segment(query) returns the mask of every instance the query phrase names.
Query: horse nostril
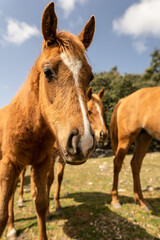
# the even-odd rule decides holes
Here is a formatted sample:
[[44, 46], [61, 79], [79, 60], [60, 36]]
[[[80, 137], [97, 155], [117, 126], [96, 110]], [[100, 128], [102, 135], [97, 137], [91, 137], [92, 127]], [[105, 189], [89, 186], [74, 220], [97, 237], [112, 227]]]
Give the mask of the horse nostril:
[[77, 148], [78, 142], [77, 144], [78, 140], [78, 133], [79, 133], [78, 129], [73, 129], [70, 134], [68, 139], [66, 148], [68, 153], [72, 155], [75, 155], [73, 154], [77, 153]]
[[100, 137], [103, 138], [104, 134], [102, 130], [100, 133]]
[[106, 131], [101, 131], [100, 133], [100, 137], [102, 140], [106, 140], [108, 136], [108, 132]]

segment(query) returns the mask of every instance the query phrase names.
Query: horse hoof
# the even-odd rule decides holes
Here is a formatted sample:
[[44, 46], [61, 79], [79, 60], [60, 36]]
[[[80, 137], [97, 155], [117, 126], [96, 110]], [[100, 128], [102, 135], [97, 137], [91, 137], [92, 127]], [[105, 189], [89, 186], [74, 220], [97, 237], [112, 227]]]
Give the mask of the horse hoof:
[[120, 203], [118, 202], [114, 202], [116, 203], [111, 203], [111, 206], [116, 209], [120, 209], [122, 207]]
[[19, 208], [23, 207], [23, 200], [19, 200], [18, 202], [18, 206]]
[[141, 207], [143, 211], [149, 212], [152, 213], [153, 209], [150, 205], [145, 205]]
[[9, 236], [11, 237], [7, 237], [7, 240], [17, 240], [17, 236]]
[[11, 233], [7, 234], [7, 240], [17, 240], [17, 236], [16, 231], [14, 228], [9, 232]]

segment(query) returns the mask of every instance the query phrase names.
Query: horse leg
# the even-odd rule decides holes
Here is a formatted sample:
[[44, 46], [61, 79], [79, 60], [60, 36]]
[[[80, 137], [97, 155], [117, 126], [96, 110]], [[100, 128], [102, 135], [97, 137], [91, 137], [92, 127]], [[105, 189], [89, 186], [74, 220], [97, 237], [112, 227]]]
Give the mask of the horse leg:
[[8, 210], [8, 220], [7, 225], [8, 229], [7, 238], [9, 240], [16, 240], [17, 238], [16, 230], [14, 226], [14, 210], [13, 212], [14, 208], [14, 195], [13, 193], [9, 201]]
[[115, 208], [121, 208], [121, 206], [118, 199], [118, 184], [119, 174], [121, 170], [123, 161], [130, 145], [130, 141], [131, 140], [127, 139], [124, 141], [119, 141], [118, 146], [114, 160], [114, 170], [113, 175], [114, 173], [113, 180], [112, 195], [112, 200], [111, 205]]
[[[0, 162], [0, 238], [1, 236], [7, 223], [8, 217], [8, 211], [9, 201], [11, 197], [14, 192], [15, 185], [20, 172], [15, 167], [13, 163], [5, 159], [2, 159]], [[13, 199], [12, 199], [10, 203], [12, 206]]]
[[131, 161], [131, 165], [133, 177], [134, 189], [134, 199], [139, 202], [143, 210], [150, 210], [152, 209], [145, 201], [142, 194], [140, 179], [140, 172], [142, 164], [143, 159], [148, 150], [150, 144], [152, 139], [152, 137], [145, 132], [146, 133], [140, 133], [137, 137], [135, 143], [135, 148], [133, 157]]
[[37, 214], [38, 223], [39, 231], [39, 240], [48, 240], [46, 232], [46, 214], [48, 206], [48, 201], [49, 201], [48, 197], [47, 188], [48, 181], [47, 177], [50, 170], [50, 163], [51, 163], [49, 158], [46, 158], [42, 163], [33, 165], [32, 168], [32, 177], [34, 182], [35, 188], [35, 202]]
[[[49, 200], [50, 188], [52, 184], [54, 179], [53, 168], [54, 165], [52, 165], [51, 167], [50, 165], [50, 170], [49, 174], [47, 178], [48, 181], [47, 182], [48, 187], [47, 190], [48, 202], [48, 206], [46, 214], [46, 220], [49, 221], [50, 221], [50, 217], [51, 219], [50, 214], [51, 216], [49, 209]], [[31, 173], [30, 177], [31, 183], [31, 194], [33, 199], [35, 200], [36, 198], [36, 187], [34, 182], [33, 173], [33, 168], [31, 168]]]
[[23, 207], [23, 201], [24, 203], [23, 195], [23, 191], [24, 177], [26, 170], [26, 168], [24, 168], [21, 173], [20, 176], [20, 187], [19, 194], [18, 207]]
[[[54, 162], [52, 162], [52, 166], [50, 167], [50, 171], [48, 177], [48, 184], [47, 182], [48, 186], [48, 187], [47, 191], [48, 189], [47, 195], [48, 193], [48, 198], [49, 200], [50, 190], [51, 186], [54, 180], [54, 171], [53, 173], [54, 169], [53, 171], [54, 167]], [[50, 201], [48, 201], [48, 206], [46, 216], [46, 220], [49, 221], [51, 220], [51, 215], [49, 209], [49, 205]]]
[[65, 168], [64, 162], [63, 164], [60, 160], [58, 163], [57, 178], [57, 182], [56, 189], [54, 197], [55, 201], [56, 209], [57, 212], [61, 212], [62, 210], [62, 208], [59, 200], [60, 198], [60, 194], [61, 184], [63, 179], [64, 171], [64, 166]]
[[30, 175], [31, 189], [31, 195], [34, 201], [36, 198], [36, 188], [33, 175], [34, 174], [33, 169], [33, 167], [31, 167], [30, 171], [31, 171]]

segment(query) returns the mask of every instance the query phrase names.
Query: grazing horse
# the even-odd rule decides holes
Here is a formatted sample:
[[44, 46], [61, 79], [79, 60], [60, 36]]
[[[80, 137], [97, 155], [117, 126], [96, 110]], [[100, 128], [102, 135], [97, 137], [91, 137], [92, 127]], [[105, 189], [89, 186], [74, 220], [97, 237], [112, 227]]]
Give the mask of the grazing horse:
[[160, 87], [154, 87], [152, 88], [145, 88], [141, 89], [126, 97], [120, 100], [116, 106], [113, 112], [110, 124], [110, 128], [111, 144], [113, 149], [115, 153], [114, 164], [114, 176], [112, 192], [112, 206], [116, 208], [122, 207], [121, 206], [118, 199], [118, 181], [119, 173], [121, 169], [123, 161], [128, 150], [131, 144], [135, 141], [135, 146], [133, 156], [131, 161], [131, 165], [133, 177], [134, 189], [134, 197], [135, 201], [139, 203], [144, 210], [150, 210], [151, 206], [144, 200], [142, 193], [140, 179], [140, 171], [142, 164], [143, 159], [148, 150], [150, 144], [153, 137], [154, 138], [160, 141], [160, 128], [159, 124], [160, 102]]
[[95, 28], [95, 20], [94, 16], [91, 17], [80, 34], [76, 36], [64, 31], [57, 32], [57, 18], [54, 8], [54, 2], [48, 4], [43, 13], [41, 26], [43, 38], [42, 52], [34, 64], [28, 77], [23, 86], [13, 99], [9, 105], [0, 110], [0, 143], [1, 149], [0, 172], [0, 238], [6, 225], [8, 217], [8, 207], [9, 201], [14, 192], [20, 172], [28, 165], [32, 165], [32, 177], [36, 190], [35, 201], [39, 231], [39, 240], [47, 240], [46, 227], [46, 212], [48, 207], [47, 176], [53, 161], [53, 145], [55, 141], [58, 141], [59, 148], [65, 162], [74, 164], [83, 163], [87, 160], [94, 148], [94, 135], [88, 119], [86, 91], [89, 84], [93, 77], [93, 74], [85, 56], [85, 49], [87, 49], [92, 41]]

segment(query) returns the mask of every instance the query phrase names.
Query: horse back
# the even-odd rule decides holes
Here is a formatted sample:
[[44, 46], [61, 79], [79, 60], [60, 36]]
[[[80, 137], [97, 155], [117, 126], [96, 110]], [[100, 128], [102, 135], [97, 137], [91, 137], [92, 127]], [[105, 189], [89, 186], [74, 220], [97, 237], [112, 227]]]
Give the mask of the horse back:
[[134, 139], [140, 132], [143, 128], [150, 136], [159, 140], [160, 140], [160, 127], [159, 123], [160, 105], [160, 87], [154, 87], [150, 88], [143, 88], [139, 90], [120, 100], [116, 106], [113, 112], [110, 124], [110, 131], [111, 145], [115, 153], [118, 145], [118, 140], [123, 139], [130, 139]]

